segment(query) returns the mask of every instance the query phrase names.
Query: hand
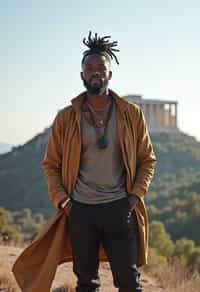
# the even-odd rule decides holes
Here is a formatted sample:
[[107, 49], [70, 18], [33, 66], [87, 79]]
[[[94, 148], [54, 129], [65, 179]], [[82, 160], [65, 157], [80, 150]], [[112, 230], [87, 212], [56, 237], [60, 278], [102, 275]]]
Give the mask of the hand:
[[69, 215], [71, 210], [72, 204], [71, 199], [65, 206], [63, 209], [66, 215], [69, 217]]
[[133, 211], [133, 210], [139, 201], [139, 199], [137, 195], [131, 195], [133, 194], [129, 195], [128, 199], [131, 211]]

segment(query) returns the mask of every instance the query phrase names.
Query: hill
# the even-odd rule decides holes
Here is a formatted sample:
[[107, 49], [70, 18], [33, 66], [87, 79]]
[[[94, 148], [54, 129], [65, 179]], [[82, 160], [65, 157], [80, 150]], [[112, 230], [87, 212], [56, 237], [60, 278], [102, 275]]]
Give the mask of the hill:
[[[191, 231], [191, 224], [199, 224], [200, 204], [199, 200], [200, 196], [200, 143], [190, 136], [180, 132], [181, 133], [171, 133], [153, 134], [151, 135], [154, 148], [158, 161], [154, 179], [146, 198], [147, 205], [149, 210], [150, 220], [160, 220], [165, 223], [168, 231], [172, 234], [174, 239], [187, 234], [198, 243], [197, 234], [196, 230]], [[45, 131], [37, 135], [32, 139], [23, 145], [13, 148], [11, 152], [0, 155], [0, 183], [1, 187], [0, 206], [12, 211], [25, 208], [30, 208], [33, 212], [42, 213], [47, 219], [54, 212], [54, 208], [48, 197], [46, 182], [45, 182], [41, 164], [48, 138], [49, 133], [49, 129], [45, 129]], [[181, 223], [183, 227], [177, 229], [177, 224]]]
[[23, 145], [18, 146], [13, 148], [11, 152], [0, 155], [0, 182], [1, 188], [0, 205], [11, 210], [16, 210], [24, 208], [30, 208], [34, 212], [40, 212], [47, 216], [48, 216], [52, 213], [54, 209], [48, 197], [46, 184], [44, 180], [41, 163], [43, 158], [45, 149], [48, 139], [49, 129], [46, 129], [42, 134], [37, 135]]

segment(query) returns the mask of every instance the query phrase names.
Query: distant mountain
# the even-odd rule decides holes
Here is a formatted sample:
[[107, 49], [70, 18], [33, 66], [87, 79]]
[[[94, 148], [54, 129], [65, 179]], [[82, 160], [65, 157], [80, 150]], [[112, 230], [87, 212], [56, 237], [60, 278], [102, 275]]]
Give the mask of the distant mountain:
[[12, 145], [7, 143], [0, 142], [0, 154], [2, 154], [10, 151], [12, 147]]

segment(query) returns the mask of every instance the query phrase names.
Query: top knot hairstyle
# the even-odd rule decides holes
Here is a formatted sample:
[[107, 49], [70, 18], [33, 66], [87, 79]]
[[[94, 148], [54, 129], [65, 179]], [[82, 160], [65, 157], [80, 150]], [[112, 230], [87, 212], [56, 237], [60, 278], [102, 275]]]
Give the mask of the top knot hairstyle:
[[113, 59], [113, 57], [118, 65], [119, 63], [119, 62], [116, 56], [112, 51], [119, 52], [119, 50], [113, 47], [116, 47], [118, 43], [117, 41], [111, 42], [109, 42], [109, 38], [112, 36], [107, 36], [101, 37], [96, 34], [98, 33], [95, 33], [95, 35], [93, 38], [91, 37], [92, 33], [90, 30], [89, 33], [87, 40], [84, 37], [83, 42], [89, 49], [84, 52], [83, 51], [83, 56], [82, 63], [83, 65], [84, 59], [87, 57], [85, 56], [96, 54], [104, 55], [109, 61], [110, 63], [110, 58]]

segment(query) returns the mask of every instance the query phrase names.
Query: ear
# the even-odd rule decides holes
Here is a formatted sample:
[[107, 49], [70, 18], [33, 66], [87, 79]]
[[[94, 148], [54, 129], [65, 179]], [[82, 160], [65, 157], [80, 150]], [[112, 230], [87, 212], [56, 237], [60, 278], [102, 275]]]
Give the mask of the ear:
[[83, 81], [83, 72], [80, 72], [80, 76]]
[[109, 71], [109, 80], [111, 80], [112, 76], [112, 71]]

